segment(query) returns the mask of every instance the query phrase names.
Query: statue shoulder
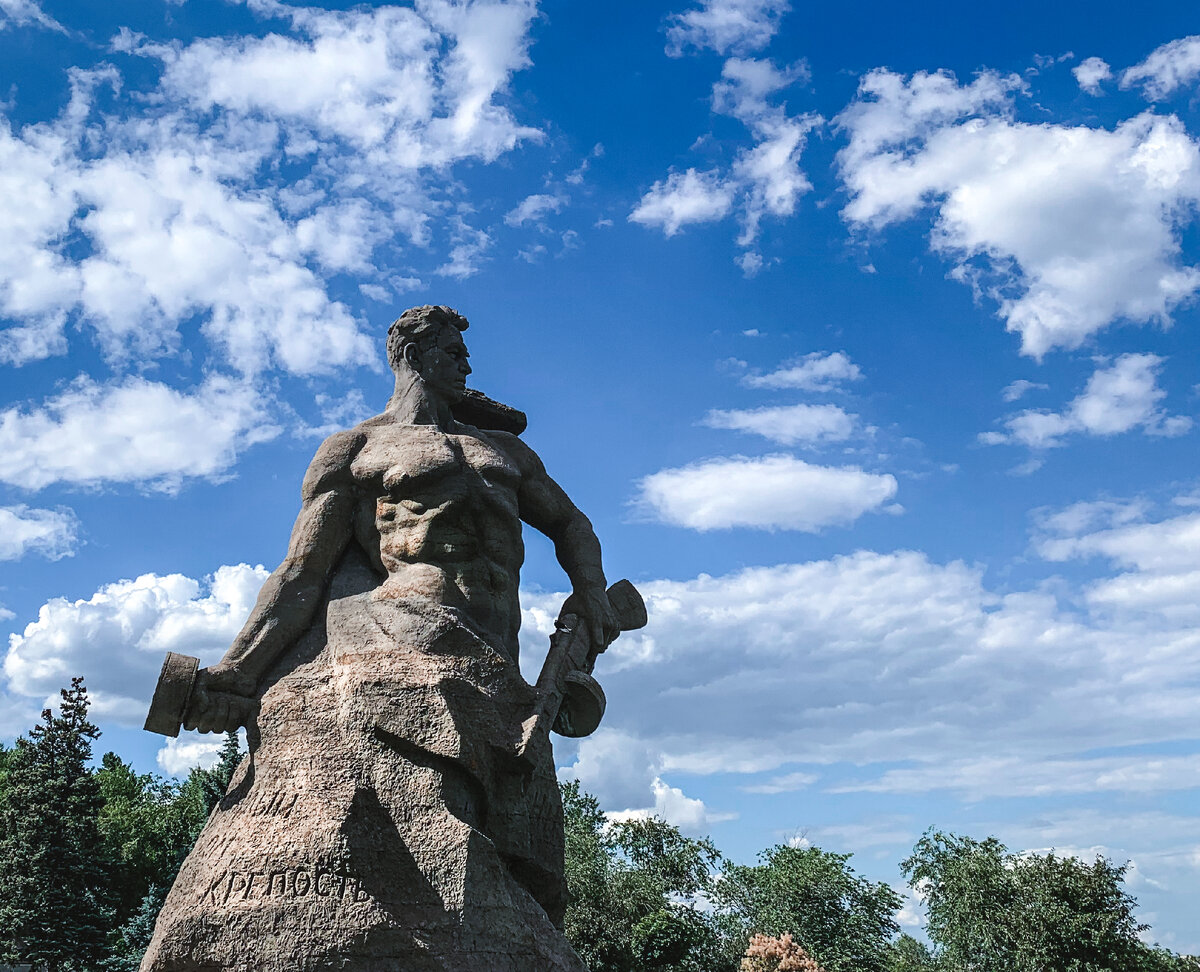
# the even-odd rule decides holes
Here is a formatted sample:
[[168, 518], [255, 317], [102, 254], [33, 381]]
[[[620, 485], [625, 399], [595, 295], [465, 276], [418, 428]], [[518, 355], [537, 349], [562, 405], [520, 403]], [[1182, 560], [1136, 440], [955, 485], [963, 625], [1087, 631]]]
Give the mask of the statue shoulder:
[[488, 429], [479, 431], [480, 438], [486, 439], [505, 453], [516, 463], [523, 475], [538, 474], [544, 474], [545, 470], [541, 460], [530, 446], [517, 435], [506, 431]]
[[301, 495], [307, 500], [340, 484], [348, 484], [352, 481], [351, 464], [367, 441], [368, 433], [364, 423], [354, 428], [334, 433], [324, 440], [318, 448], [304, 478]]

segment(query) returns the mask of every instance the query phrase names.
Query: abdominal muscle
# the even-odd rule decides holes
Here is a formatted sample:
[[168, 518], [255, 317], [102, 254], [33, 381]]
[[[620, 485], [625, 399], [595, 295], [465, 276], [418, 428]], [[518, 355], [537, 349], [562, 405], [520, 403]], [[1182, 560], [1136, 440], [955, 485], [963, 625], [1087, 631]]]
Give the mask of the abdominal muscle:
[[469, 625], [515, 660], [520, 619], [518, 581], [523, 552], [519, 519], [506, 508], [509, 504], [463, 493], [432, 508], [416, 499], [400, 500], [388, 495], [377, 499], [375, 522], [379, 537], [380, 562], [388, 576], [374, 593], [377, 599], [418, 598], [460, 611]]

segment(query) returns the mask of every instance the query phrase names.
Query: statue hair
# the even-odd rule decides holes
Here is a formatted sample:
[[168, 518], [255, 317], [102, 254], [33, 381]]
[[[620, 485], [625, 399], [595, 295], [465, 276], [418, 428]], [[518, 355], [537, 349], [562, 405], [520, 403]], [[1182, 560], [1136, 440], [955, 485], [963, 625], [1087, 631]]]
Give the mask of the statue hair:
[[468, 320], [452, 308], [442, 305], [424, 305], [407, 309], [388, 328], [386, 343], [386, 353], [388, 362], [393, 371], [397, 371], [403, 358], [402, 354], [403, 346], [414, 343], [420, 351], [430, 350], [436, 343], [439, 335], [445, 327], [453, 327], [464, 332], [469, 326]]

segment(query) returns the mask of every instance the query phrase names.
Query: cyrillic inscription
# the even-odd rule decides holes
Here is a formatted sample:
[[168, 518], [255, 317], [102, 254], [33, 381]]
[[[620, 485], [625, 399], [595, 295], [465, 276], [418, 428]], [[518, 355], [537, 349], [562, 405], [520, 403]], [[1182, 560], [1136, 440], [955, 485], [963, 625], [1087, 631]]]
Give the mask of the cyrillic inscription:
[[255, 871], [228, 870], [213, 878], [200, 898], [219, 905], [232, 901], [264, 900], [270, 898], [335, 898], [342, 901], [365, 902], [371, 898], [358, 879], [345, 873], [317, 866], [309, 867]]

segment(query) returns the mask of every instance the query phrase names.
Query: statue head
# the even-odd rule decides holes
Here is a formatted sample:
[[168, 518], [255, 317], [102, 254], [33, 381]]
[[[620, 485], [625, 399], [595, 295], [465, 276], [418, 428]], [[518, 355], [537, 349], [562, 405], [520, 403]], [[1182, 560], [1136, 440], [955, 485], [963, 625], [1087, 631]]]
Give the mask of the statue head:
[[389, 365], [398, 377], [405, 373], [418, 375], [428, 388], [452, 402], [460, 401], [465, 393], [465, 377], [472, 371], [467, 361], [469, 355], [460, 334], [470, 325], [467, 319], [451, 308], [443, 305], [425, 305], [408, 309], [390, 325], [387, 336], [386, 349]]

